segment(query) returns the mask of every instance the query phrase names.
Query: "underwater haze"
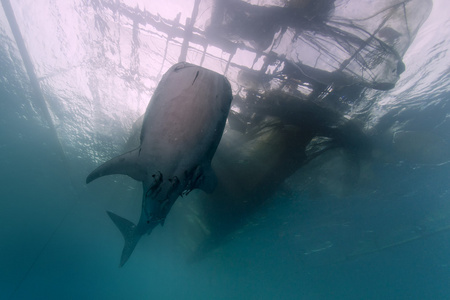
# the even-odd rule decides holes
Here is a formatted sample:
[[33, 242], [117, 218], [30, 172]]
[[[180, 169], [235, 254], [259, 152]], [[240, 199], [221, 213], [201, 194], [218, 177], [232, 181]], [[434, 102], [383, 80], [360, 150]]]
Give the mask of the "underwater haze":
[[[64, 1], [2, 1], [0, 23], [0, 299], [450, 299], [450, 18], [447, 0], [423, 1], [364, 1], [363, 13], [357, 1], [230, 1], [169, 1], [163, 6], [157, 1]], [[138, 122], [164, 72], [178, 61], [186, 61], [218, 72], [230, 80], [234, 98], [227, 126], [212, 164], [221, 186], [211, 196], [197, 190], [177, 200], [164, 225], [143, 236], [127, 263], [119, 268], [123, 237], [105, 212], [109, 210], [136, 223], [140, 215], [142, 191], [139, 183], [123, 175], [112, 175], [85, 185], [86, 176], [100, 164], [134, 147], [141, 127]], [[284, 9], [289, 7], [306, 11], [315, 18], [296, 14], [294, 23]], [[401, 11], [409, 12], [410, 22], [390, 16]], [[237, 20], [244, 17], [257, 25], [255, 30]], [[393, 14], [376, 8], [375, 2], [392, 9]], [[214, 23], [215, 16], [225, 10], [221, 23]], [[365, 28], [362, 24], [369, 19], [374, 21]]]

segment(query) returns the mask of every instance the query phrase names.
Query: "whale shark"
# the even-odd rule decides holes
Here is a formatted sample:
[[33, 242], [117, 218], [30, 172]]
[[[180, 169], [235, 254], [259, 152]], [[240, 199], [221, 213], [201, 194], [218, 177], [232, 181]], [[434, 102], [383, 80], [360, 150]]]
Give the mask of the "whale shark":
[[231, 85], [224, 76], [204, 68], [183, 62], [174, 65], [164, 74], [153, 95], [146, 110], [140, 136], [140, 145], [136, 149], [111, 159], [98, 167], [87, 176], [86, 184], [104, 175], [123, 174], [142, 182], [143, 190], [141, 214], [137, 224], [108, 211], [109, 216], [123, 235], [125, 242], [120, 261], [120, 268], [126, 263], [136, 246], [142, 235], [151, 233], [158, 224], [163, 225], [167, 215], [176, 200], [197, 188], [209, 193], [215, 189], [217, 178], [211, 167], [211, 162], [222, 136], [232, 100]]

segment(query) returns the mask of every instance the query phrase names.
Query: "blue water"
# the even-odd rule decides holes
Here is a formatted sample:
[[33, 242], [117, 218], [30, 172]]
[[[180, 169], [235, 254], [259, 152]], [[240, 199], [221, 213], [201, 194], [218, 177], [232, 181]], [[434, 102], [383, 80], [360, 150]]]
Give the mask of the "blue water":
[[[121, 242], [119, 233], [114, 231], [95, 195], [82, 191], [72, 191], [63, 170], [49, 151], [53, 142], [47, 131], [41, 132], [19, 120], [10, 120], [10, 125], [22, 134], [22, 139], [9, 137], [11, 144], [2, 147], [1, 270], [1, 290], [5, 299], [12, 295], [12, 299], [80, 299], [94, 297], [116, 299], [130, 298], [141, 299], [353, 299], [446, 299], [450, 292], [450, 259], [449, 255], [450, 235], [448, 230], [379, 251], [345, 259], [334, 253], [335, 257], [321, 257], [305, 256], [300, 245], [296, 244], [294, 232], [301, 226], [306, 230], [322, 225], [324, 216], [336, 224], [317, 231], [338, 243], [356, 239], [360, 227], [389, 232], [389, 228], [397, 229], [403, 220], [408, 225], [410, 219], [423, 220], [428, 212], [439, 210], [449, 215], [448, 166], [414, 171], [408, 168], [397, 170], [387, 169], [379, 171], [391, 182], [383, 182], [379, 192], [352, 199], [317, 198], [313, 201], [302, 195], [280, 195], [253, 217], [260, 225], [249, 229], [223, 246], [220, 250], [198, 263], [188, 264], [170, 253], [160, 253], [153, 243], [158, 243], [158, 238], [144, 239], [125, 268], [117, 268]], [[352, 225], [346, 229], [339, 224], [343, 219]], [[339, 217], [330, 212], [344, 210]], [[346, 245], [335, 244], [344, 252]]]
[[[242, 226], [215, 249], [196, 262], [186, 261], [166, 230], [160, 228], [142, 240], [125, 267], [117, 268], [123, 239], [104, 212], [111, 207], [122, 207], [126, 213], [139, 206], [139, 197], [130, 196], [124, 200], [111, 200], [126, 194], [131, 183], [115, 177], [88, 188], [84, 184], [86, 170], [92, 167], [92, 162], [76, 161], [77, 152], [62, 144], [66, 156], [72, 164], [65, 162], [58, 151], [60, 142], [46, 125], [39, 107], [32, 107], [34, 94], [27, 84], [15, 81], [14, 66], [7, 66], [0, 71], [3, 76], [0, 99], [0, 299], [326, 299], [450, 299], [450, 170], [449, 153], [436, 150], [430, 163], [421, 153], [412, 155], [417, 161], [387, 156], [392, 151], [380, 135], [372, 134], [384, 154], [371, 159], [367, 181], [348, 192], [337, 195], [329, 191], [295, 187], [301, 182], [305, 183], [308, 176], [318, 174], [306, 166], [249, 217]], [[378, 92], [365, 96], [376, 104], [370, 105], [366, 125], [368, 133], [383, 129], [372, 125], [383, 117], [387, 129], [396, 124], [404, 130], [430, 133], [435, 144], [425, 148], [449, 149], [450, 135], [449, 19], [440, 19], [444, 1], [436, 3], [432, 14], [405, 57], [406, 71], [395, 89], [389, 92]], [[367, 102], [361, 101], [355, 112], [367, 110]], [[419, 134], [416, 143], [424, 143]], [[2, 64], [8, 59], [1, 57]]]

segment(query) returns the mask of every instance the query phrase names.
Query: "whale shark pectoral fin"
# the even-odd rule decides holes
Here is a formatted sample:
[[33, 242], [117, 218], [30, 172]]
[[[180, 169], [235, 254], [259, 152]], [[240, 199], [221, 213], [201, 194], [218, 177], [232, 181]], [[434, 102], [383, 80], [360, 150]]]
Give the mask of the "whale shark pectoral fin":
[[115, 157], [101, 165], [91, 172], [86, 179], [86, 183], [89, 183], [94, 180], [100, 177], [107, 175], [118, 174], [122, 174], [127, 175], [138, 181], [143, 181], [145, 177], [145, 170], [140, 169], [137, 161], [139, 154], [140, 148], [131, 151], [126, 153], [122, 155]]
[[202, 180], [199, 181], [197, 186], [195, 187], [201, 189], [207, 193], [212, 193], [216, 187], [217, 185], [217, 177], [210, 164], [203, 166], [203, 173]]
[[107, 211], [107, 213], [111, 219], [121, 232], [124, 238], [125, 242], [121, 257], [120, 263], [119, 267], [122, 267], [127, 261], [131, 255], [135, 248], [142, 235], [136, 232], [136, 225], [129, 221], [111, 212]]

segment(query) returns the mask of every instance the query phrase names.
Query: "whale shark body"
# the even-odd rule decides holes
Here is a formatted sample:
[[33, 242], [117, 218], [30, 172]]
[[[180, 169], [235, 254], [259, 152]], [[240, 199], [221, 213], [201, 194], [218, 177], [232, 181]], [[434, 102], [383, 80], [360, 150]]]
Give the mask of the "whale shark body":
[[121, 256], [120, 267], [126, 263], [142, 235], [149, 234], [159, 224], [163, 225], [164, 221], [172, 206], [179, 196], [188, 194], [191, 190], [199, 188], [209, 193], [214, 190], [217, 180], [211, 166], [211, 162], [221, 138], [231, 103], [232, 97], [230, 84], [224, 76], [201, 67], [186, 63], [178, 63], [170, 68], [162, 78], [152, 97], [145, 114], [140, 137], [140, 146], [134, 150], [114, 158], [101, 165], [88, 175], [86, 184], [102, 176], [114, 174], [125, 174], [143, 183], [143, 191], [141, 215], [137, 225], [111, 212], [107, 212], [124, 237], [125, 243]]

